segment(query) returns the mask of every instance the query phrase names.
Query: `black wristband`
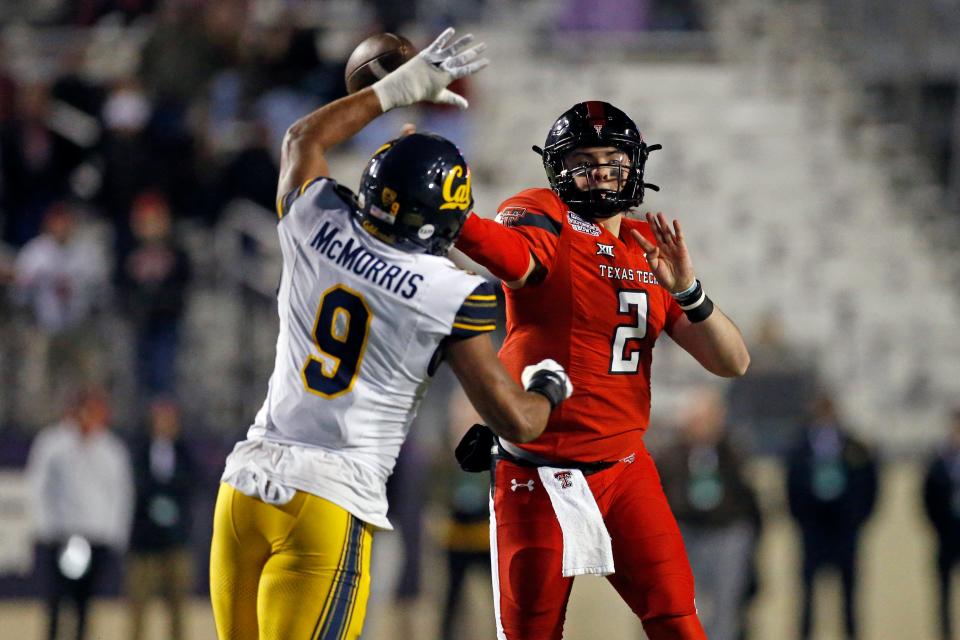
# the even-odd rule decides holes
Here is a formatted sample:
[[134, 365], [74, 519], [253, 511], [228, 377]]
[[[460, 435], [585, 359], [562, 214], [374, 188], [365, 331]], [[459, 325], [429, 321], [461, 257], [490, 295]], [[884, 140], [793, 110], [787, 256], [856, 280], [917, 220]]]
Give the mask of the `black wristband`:
[[527, 391], [537, 393], [542, 395], [551, 403], [551, 410], [557, 407], [566, 397], [564, 381], [560, 375], [553, 371], [546, 369], [541, 369], [532, 376], [526, 388]]
[[672, 294], [675, 300], [684, 312], [688, 319], [693, 323], [701, 322], [709, 317], [712, 313], [714, 309], [714, 305], [710, 299], [705, 294], [699, 280], [695, 280], [695, 284], [693, 288], [690, 292], [680, 296]]
[[683, 311], [692, 324], [704, 321], [711, 315], [714, 310], [714, 304], [710, 298], [704, 295], [701, 303], [694, 307], [688, 310]]

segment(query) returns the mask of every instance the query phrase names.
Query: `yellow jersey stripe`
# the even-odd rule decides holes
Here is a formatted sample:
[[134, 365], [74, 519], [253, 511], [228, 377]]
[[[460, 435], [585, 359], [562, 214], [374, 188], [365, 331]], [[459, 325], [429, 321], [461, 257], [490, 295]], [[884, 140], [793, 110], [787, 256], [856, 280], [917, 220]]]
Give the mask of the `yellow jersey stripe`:
[[454, 320], [456, 322], [475, 325], [483, 325], [490, 324], [494, 321], [490, 318], [474, 318], [467, 316], [456, 316]]
[[455, 328], [479, 332], [488, 331], [492, 331], [496, 329], [496, 324], [480, 325], [470, 325], [454, 322], [452, 326]]
[[473, 294], [468, 296], [467, 296], [466, 300], [471, 301], [496, 301], [496, 295]]

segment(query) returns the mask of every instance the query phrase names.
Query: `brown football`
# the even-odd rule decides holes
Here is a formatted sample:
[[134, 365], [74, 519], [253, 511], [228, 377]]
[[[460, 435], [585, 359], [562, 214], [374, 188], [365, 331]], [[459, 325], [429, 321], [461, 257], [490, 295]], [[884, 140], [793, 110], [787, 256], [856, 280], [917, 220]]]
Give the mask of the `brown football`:
[[417, 52], [411, 42], [405, 38], [391, 33], [381, 33], [369, 37], [361, 42], [352, 52], [346, 64], [345, 71], [345, 80], [348, 93], [352, 94], [372, 84], [413, 57]]

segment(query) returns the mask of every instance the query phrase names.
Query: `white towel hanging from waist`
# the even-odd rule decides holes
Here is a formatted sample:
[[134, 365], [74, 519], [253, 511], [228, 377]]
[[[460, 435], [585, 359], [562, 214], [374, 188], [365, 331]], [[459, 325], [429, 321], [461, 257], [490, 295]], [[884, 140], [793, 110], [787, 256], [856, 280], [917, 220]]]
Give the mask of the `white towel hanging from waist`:
[[564, 577], [589, 574], [602, 576], [615, 573], [611, 541], [595, 498], [581, 470], [550, 467], [538, 467], [540, 479], [547, 492], [562, 531], [563, 541], [562, 573]]

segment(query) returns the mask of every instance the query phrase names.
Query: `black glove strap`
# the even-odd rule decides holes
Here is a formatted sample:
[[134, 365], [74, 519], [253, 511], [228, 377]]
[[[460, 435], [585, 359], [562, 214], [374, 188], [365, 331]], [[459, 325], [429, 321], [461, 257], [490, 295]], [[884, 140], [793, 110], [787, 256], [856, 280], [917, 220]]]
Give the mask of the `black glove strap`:
[[550, 402], [552, 410], [566, 398], [565, 386], [563, 379], [558, 373], [547, 369], [541, 369], [532, 376], [527, 386], [527, 391], [541, 394]]

